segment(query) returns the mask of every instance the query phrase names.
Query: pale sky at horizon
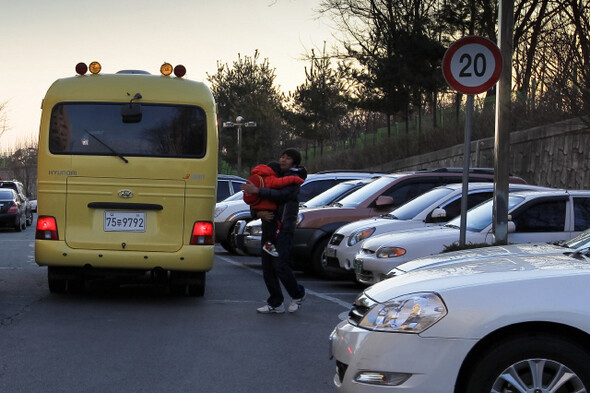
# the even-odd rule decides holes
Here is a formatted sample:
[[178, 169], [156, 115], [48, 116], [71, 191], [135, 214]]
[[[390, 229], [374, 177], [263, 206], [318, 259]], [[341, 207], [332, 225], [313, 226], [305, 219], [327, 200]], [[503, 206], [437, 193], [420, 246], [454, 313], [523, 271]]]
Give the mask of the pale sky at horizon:
[[276, 69], [276, 84], [284, 91], [292, 91], [305, 81], [304, 67], [308, 64], [300, 59], [313, 48], [321, 48], [325, 40], [328, 46], [334, 43], [333, 32], [325, 20], [318, 20], [316, 11], [320, 0], [177, 0], [173, 1], [137, 0], [86, 2], [67, 0], [28, 0], [16, 1], [0, 0], [0, 32], [2, 60], [0, 64], [0, 103], [5, 103], [8, 129], [0, 139], [0, 152], [9, 150], [15, 143], [38, 137], [41, 101], [49, 87], [56, 79], [75, 75], [74, 66], [79, 62], [100, 61], [103, 73], [113, 73], [123, 69], [142, 69], [158, 75], [161, 63], [182, 64], [187, 68], [187, 78], [207, 83], [207, 74], [215, 74], [218, 61], [231, 65], [240, 56], [253, 56], [257, 48], [260, 54], [260, 60], [268, 58], [271, 67]]

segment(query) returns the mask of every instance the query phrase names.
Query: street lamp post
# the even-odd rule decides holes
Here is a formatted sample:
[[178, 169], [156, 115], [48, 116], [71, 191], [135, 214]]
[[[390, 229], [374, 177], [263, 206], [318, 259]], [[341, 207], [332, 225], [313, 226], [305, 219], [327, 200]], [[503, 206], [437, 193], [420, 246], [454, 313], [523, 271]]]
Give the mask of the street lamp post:
[[242, 127], [256, 127], [256, 122], [252, 121], [245, 122], [243, 116], [238, 116], [235, 122], [224, 122], [223, 125], [224, 128], [237, 128], [237, 145], [238, 149], [237, 162], [237, 170], [239, 176], [241, 173], [241, 147], [242, 131]]

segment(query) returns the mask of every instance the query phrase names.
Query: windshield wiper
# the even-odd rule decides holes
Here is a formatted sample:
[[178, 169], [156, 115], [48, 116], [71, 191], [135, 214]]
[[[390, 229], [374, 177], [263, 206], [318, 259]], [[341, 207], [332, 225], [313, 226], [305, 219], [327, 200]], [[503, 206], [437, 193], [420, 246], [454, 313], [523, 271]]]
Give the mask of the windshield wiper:
[[130, 162], [129, 161], [119, 153], [112, 148], [101, 140], [96, 136], [87, 130], [84, 131], [88, 134], [116, 155], [126, 163]]
[[460, 226], [449, 224], [447, 224], [443, 226], [456, 229], [460, 229]]

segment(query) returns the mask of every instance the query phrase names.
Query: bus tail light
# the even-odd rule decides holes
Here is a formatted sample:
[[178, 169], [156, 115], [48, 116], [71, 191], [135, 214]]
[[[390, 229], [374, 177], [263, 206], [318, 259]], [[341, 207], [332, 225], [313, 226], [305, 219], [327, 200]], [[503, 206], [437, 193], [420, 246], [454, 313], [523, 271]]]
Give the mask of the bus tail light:
[[214, 230], [213, 223], [209, 221], [198, 221], [194, 223], [190, 244], [193, 245], [214, 245]]
[[50, 216], [40, 216], [37, 221], [36, 232], [35, 239], [44, 240], [59, 240], [57, 226], [55, 218]]

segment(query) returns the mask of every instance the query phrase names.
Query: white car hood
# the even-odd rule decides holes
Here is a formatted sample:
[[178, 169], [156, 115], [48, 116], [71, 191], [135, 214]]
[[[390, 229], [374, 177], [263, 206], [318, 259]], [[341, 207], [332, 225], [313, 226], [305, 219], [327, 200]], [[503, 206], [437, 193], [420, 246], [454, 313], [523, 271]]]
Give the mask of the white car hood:
[[572, 252], [572, 249], [549, 243], [538, 243], [534, 244], [517, 244], [502, 246], [493, 246], [457, 251], [418, 258], [399, 266], [394, 269], [398, 274], [403, 273], [422, 268], [435, 266], [445, 264], [483, 259], [488, 259], [494, 257], [520, 256], [546, 254], [556, 254]]
[[424, 227], [400, 232], [388, 233], [368, 239], [363, 243], [363, 248], [375, 251], [381, 246], [385, 246], [409, 248], [414, 246], [418, 246], [422, 248], [439, 250], [442, 245], [448, 245], [459, 240], [460, 233], [459, 229], [447, 227], [433, 226], [435, 227]]
[[250, 211], [250, 206], [241, 199], [237, 199], [239, 200], [235, 200], [223, 202], [224, 201], [216, 203], [216, 208], [218, 207], [225, 206], [225, 209], [213, 220], [216, 222], [221, 222], [225, 221], [228, 217], [237, 212], [246, 211]]
[[373, 218], [363, 219], [346, 224], [339, 228], [335, 233], [348, 236], [359, 230], [367, 228], [376, 228], [377, 231], [386, 232], [397, 230], [397, 228], [415, 227], [415, 226], [423, 224], [423, 220], [403, 220], [378, 217]]
[[520, 291], [525, 283], [537, 280], [572, 275], [590, 275], [590, 259], [582, 257], [578, 259], [571, 256], [560, 254], [549, 254], [545, 255], [510, 255], [468, 260], [435, 266], [412, 271], [402, 275], [385, 280], [374, 285], [365, 290], [365, 295], [377, 302], [385, 302], [401, 295], [409, 293], [425, 291], [444, 293], [459, 288], [470, 288], [477, 287], [478, 291], [487, 286], [517, 287]]

